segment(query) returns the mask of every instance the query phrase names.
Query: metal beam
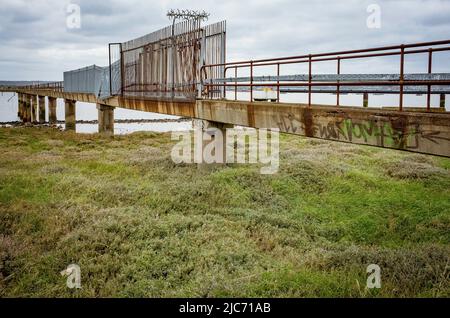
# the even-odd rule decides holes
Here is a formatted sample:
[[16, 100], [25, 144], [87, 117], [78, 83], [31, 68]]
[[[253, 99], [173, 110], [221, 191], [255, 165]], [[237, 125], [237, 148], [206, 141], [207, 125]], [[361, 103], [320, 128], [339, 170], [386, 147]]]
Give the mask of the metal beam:
[[[317, 82], [352, 81], [398, 81], [400, 78], [400, 74], [389, 74], [321, 74], [311, 75], [313, 81]], [[308, 74], [297, 74], [293, 75], [269, 76], [253, 76], [253, 81], [256, 82], [299, 82], [303, 81], [306, 82], [310, 79]], [[434, 73], [430, 74], [424, 73], [411, 73], [404, 75], [404, 80], [424, 81], [439, 80], [450, 80], [450, 73]], [[229, 77], [227, 78], [221, 78], [205, 80], [205, 83], [243, 82], [250, 82], [250, 77]]]
[[[364, 93], [387, 94], [396, 94], [400, 93], [400, 86], [372, 86], [364, 85], [364, 82], [385, 81], [398, 81], [401, 74], [318, 74], [311, 76], [311, 82], [343, 82], [339, 87], [339, 93]], [[403, 94], [426, 94], [429, 92], [432, 94], [450, 94], [450, 85], [440, 85], [430, 86], [430, 90], [425, 83], [424, 85], [405, 85], [403, 89]], [[275, 83], [284, 82], [309, 82], [309, 74], [299, 74], [297, 75], [269, 76], [253, 76], [253, 83], [264, 83], [271, 82]], [[438, 73], [430, 74], [418, 73], [416, 74], [404, 74], [404, 80], [415, 81], [439, 81], [450, 80], [450, 73]], [[204, 84], [221, 83], [250, 83], [252, 79], [249, 77], [231, 77], [229, 78], [222, 78], [210, 80], [206, 80]], [[286, 86], [280, 85], [280, 93], [309, 93], [309, 88], [306, 86]], [[312, 86], [311, 93], [337, 93], [337, 86]], [[226, 88], [229, 91], [250, 92], [250, 89], [244, 85], [236, 87], [230, 86]], [[344, 82], [361, 82], [361, 86], [346, 86]], [[256, 86], [252, 90], [262, 90], [268, 87], [260, 86]], [[272, 90], [276, 90], [275, 84]]]

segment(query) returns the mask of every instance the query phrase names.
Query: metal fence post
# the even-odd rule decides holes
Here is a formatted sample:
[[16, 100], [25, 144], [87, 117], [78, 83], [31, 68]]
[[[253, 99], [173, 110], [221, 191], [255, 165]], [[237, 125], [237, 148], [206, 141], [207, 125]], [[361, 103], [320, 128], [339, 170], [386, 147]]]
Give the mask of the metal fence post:
[[403, 109], [403, 103], [404, 79], [404, 57], [405, 49], [403, 44], [402, 43], [401, 48], [400, 71], [400, 88], [399, 107], [399, 111], [402, 111]]

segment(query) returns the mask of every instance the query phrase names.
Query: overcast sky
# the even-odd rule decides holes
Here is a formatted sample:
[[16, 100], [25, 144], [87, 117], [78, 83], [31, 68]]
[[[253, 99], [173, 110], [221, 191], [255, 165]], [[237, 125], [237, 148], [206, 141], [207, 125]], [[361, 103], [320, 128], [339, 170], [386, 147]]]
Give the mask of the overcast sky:
[[[94, 64], [103, 66], [108, 64], [108, 54], [107, 43], [112, 42], [124, 42], [170, 24], [165, 14], [171, 8], [203, 9], [211, 13], [209, 23], [227, 19], [227, 56], [228, 61], [324, 52], [332, 50], [343, 50], [424, 41], [450, 39], [450, 0], [320, 0], [316, 1], [296, 0], [219, 0], [215, 1], [129, 0], [96, 1], [90, 0], [27, 0], [0, 0], [0, 80], [61, 80], [63, 71]], [[67, 28], [67, 8], [70, 3], [80, 4], [81, 12], [81, 27], [77, 29]], [[381, 9], [381, 28], [368, 28], [366, 22], [370, 14], [366, 10], [370, 4], [378, 4]], [[450, 65], [448, 55], [445, 61], [439, 61], [440, 65]]]

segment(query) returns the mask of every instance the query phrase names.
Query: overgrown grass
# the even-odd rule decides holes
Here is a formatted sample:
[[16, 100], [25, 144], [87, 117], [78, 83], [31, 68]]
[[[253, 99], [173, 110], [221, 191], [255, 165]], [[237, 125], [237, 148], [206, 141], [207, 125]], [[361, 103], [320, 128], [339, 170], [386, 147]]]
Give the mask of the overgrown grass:
[[[261, 175], [258, 167], [247, 165], [226, 166], [200, 170], [194, 165], [175, 165], [170, 158], [172, 143], [168, 134], [142, 133], [106, 139], [93, 135], [78, 135], [45, 128], [1, 128], [0, 136], [0, 296], [49, 297], [205, 297], [229, 296], [236, 297], [423, 297], [450, 296], [450, 159], [282, 135], [280, 172], [270, 176]], [[69, 290], [60, 272], [73, 262], [81, 266], [82, 289]], [[376, 263], [382, 268], [382, 289], [368, 291], [366, 267]]]

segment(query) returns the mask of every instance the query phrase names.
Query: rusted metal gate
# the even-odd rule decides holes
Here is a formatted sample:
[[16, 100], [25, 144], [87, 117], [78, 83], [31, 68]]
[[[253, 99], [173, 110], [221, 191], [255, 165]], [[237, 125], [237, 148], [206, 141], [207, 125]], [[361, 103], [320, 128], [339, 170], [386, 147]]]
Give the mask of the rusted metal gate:
[[[202, 27], [199, 20], [189, 20], [170, 26], [136, 39], [123, 43], [113, 43], [109, 45], [110, 90], [113, 95], [119, 95], [129, 98], [167, 100], [194, 100], [199, 95], [200, 83], [200, 72], [203, 65], [212, 64], [225, 64], [226, 23], [225, 21]], [[208, 78], [218, 78], [223, 76], [223, 68], [208, 70]], [[223, 94], [223, 89], [219, 89], [215, 94], [216, 99]]]

